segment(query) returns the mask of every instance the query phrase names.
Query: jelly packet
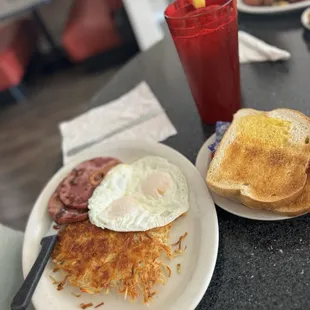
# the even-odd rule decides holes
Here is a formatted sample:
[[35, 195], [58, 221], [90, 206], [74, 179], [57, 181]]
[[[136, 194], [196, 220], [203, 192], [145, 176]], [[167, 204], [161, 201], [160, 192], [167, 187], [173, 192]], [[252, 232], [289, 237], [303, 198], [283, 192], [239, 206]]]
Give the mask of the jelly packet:
[[229, 122], [218, 121], [216, 124], [216, 137], [215, 142], [209, 145], [208, 147], [212, 154], [213, 154], [216, 152], [217, 148], [223, 137], [225, 133], [229, 127], [231, 123]]

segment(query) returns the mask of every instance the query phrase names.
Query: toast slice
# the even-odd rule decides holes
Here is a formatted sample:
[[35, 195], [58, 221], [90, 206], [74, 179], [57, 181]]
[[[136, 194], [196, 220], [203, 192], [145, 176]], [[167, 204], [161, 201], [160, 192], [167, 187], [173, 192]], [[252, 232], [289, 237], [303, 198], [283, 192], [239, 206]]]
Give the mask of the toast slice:
[[280, 207], [294, 202], [302, 192], [307, 182], [307, 173], [310, 156], [310, 119], [298, 111], [286, 109], [279, 109], [268, 112], [259, 111], [251, 109], [241, 109], [235, 114], [233, 122], [225, 134], [210, 165], [206, 178], [207, 184], [211, 190], [222, 196], [239, 200], [248, 207], [273, 210], [281, 212], [286, 210]]
[[305, 186], [300, 195], [292, 201], [276, 202], [271, 204], [267, 204], [259, 203], [254, 206], [250, 202], [250, 204], [247, 203], [247, 199], [242, 198], [241, 196], [240, 200], [243, 204], [251, 208], [266, 210], [285, 215], [290, 216], [296, 216], [305, 214], [310, 212], [310, 176], [308, 175], [307, 181]]
[[283, 214], [290, 216], [295, 216], [305, 214], [310, 212], [310, 176], [308, 176], [306, 184], [303, 190], [299, 196], [295, 200], [291, 202], [277, 203], [273, 206], [272, 205], [271, 211], [278, 213]]

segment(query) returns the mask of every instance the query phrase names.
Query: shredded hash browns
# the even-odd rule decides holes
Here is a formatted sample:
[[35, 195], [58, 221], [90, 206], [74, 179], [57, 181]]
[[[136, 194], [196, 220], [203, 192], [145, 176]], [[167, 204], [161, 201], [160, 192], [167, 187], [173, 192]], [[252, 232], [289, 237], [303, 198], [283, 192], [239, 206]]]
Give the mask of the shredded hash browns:
[[133, 300], [141, 295], [144, 297], [144, 303], [149, 303], [157, 292], [152, 290], [155, 283], [165, 283], [166, 278], [170, 276], [171, 270], [162, 260], [162, 257], [173, 258], [172, 250], [168, 243], [169, 235], [172, 224], [157, 228], [144, 232], [117, 232], [99, 228], [93, 225], [88, 221], [69, 224], [59, 234], [58, 240], [52, 254], [53, 261], [55, 262], [56, 268], [61, 269], [66, 272], [68, 282], [80, 288], [81, 291], [93, 294], [98, 293], [103, 290], [108, 293], [110, 289], [116, 289], [119, 293], [124, 294], [124, 298], [128, 297]]

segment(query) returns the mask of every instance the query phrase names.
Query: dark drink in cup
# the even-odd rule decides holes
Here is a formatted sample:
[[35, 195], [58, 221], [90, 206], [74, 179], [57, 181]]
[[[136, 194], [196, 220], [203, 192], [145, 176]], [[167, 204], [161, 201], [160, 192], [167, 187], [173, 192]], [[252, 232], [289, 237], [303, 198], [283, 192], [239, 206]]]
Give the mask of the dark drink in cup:
[[236, 0], [206, 0], [206, 6], [198, 9], [193, 6], [189, 0], [178, 0], [168, 6], [165, 12], [165, 17], [167, 22], [189, 84], [190, 88], [198, 109], [202, 121], [207, 124], [213, 124], [217, 121], [231, 121], [233, 115], [240, 107], [240, 80], [238, 50], [238, 33]]

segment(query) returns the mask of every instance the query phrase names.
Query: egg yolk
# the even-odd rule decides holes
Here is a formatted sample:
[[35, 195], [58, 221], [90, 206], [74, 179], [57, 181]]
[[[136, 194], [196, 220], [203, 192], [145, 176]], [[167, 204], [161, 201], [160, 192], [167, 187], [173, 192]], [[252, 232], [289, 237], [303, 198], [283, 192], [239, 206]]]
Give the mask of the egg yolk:
[[124, 196], [112, 202], [109, 208], [108, 215], [108, 217], [112, 218], [116, 218], [126, 216], [126, 215], [134, 213], [136, 204], [135, 200], [131, 197], [127, 196]]
[[146, 178], [146, 179], [142, 181], [142, 185], [141, 185], [143, 193], [146, 195], [150, 195], [150, 196], [158, 198], [164, 196], [167, 191], [172, 188], [172, 183], [173, 183], [169, 174], [164, 172], [155, 172], [151, 174]]

